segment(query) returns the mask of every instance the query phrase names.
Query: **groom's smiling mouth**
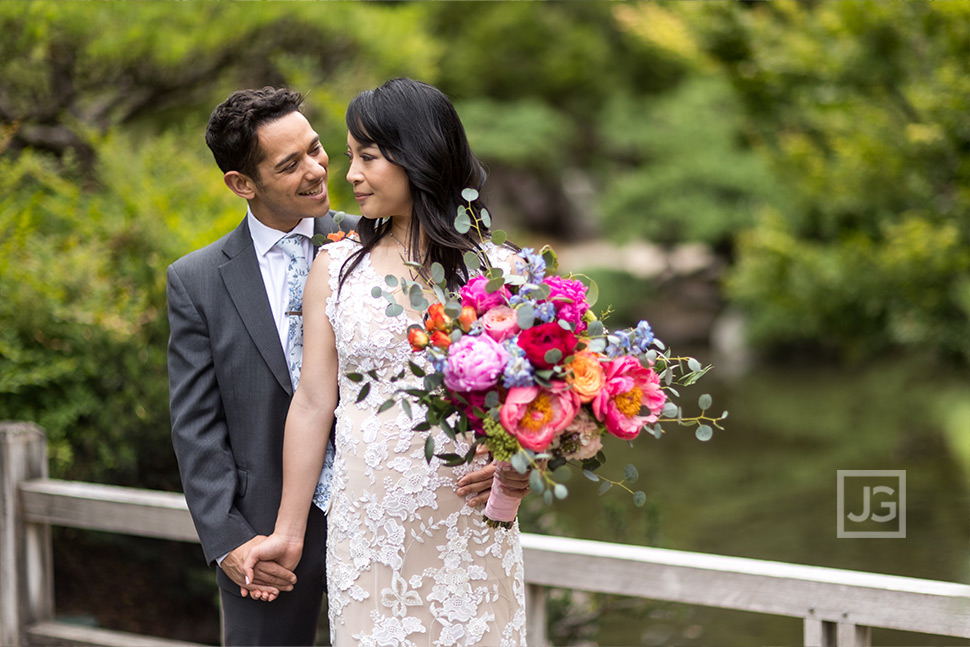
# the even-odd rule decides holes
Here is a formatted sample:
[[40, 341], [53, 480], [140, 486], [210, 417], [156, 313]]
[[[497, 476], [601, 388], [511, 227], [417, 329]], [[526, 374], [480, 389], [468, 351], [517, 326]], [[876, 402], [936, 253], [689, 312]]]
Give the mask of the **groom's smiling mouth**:
[[301, 196], [310, 197], [317, 196], [324, 193], [325, 186], [325, 182], [322, 182], [314, 188], [298, 194]]

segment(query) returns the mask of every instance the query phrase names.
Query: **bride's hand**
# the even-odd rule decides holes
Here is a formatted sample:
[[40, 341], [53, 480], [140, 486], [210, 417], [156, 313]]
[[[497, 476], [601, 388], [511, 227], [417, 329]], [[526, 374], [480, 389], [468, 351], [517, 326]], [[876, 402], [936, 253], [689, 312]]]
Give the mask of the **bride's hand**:
[[[298, 539], [288, 538], [274, 533], [250, 550], [243, 566], [243, 570], [246, 586], [255, 581], [257, 568], [264, 570], [268, 561], [287, 571], [294, 571], [302, 555], [303, 543], [302, 538]], [[273, 601], [278, 597], [278, 593], [243, 588], [256, 600]]]

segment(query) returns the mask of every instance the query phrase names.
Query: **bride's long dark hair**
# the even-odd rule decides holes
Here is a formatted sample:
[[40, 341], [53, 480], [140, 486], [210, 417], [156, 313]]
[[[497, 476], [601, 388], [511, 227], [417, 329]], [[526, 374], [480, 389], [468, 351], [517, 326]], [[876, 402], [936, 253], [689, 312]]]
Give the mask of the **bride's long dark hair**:
[[[346, 124], [352, 136], [361, 144], [378, 146], [383, 156], [403, 169], [408, 177], [413, 206], [409, 240], [409, 256], [423, 267], [422, 275], [426, 278], [433, 262], [443, 265], [449, 289], [457, 289], [469, 279], [462, 255], [469, 250], [480, 252], [480, 241], [474, 229], [465, 234], [459, 233], [453, 225], [459, 205], [467, 204], [460, 195], [464, 188], [479, 190], [479, 197], [470, 204], [476, 214], [486, 207], [481, 192], [486, 176], [485, 169], [471, 151], [463, 126], [451, 102], [441, 91], [428, 84], [406, 78], [396, 78], [375, 89], [362, 92], [351, 101], [346, 112]], [[340, 286], [368, 252], [390, 233], [390, 219], [376, 220], [360, 218], [357, 227], [362, 245], [344, 264], [341, 270]], [[421, 251], [421, 231], [428, 241], [427, 250]], [[482, 233], [486, 235], [488, 229], [481, 226]]]

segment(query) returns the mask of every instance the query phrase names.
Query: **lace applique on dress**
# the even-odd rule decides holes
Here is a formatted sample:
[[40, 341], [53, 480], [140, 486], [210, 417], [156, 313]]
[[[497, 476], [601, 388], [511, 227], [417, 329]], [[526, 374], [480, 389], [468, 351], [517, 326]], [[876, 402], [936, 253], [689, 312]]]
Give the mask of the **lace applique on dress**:
[[[484, 460], [450, 469], [435, 459], [428, 465], [424, 455], [425, 434], [411, 431], [412, 421], [398, 406], [378, 414], [378, 408], [403, 382], [391, 383], [389, 378], [407, 368], [407, 360], [415, 360], [407, 340], [408, 316], [386, 317], [386, 300], [371, 296], [372, 287], [385, 285], [365, 257], [337, 293], [340, 268], [359, 244], [350, 239], [326, 245], [330, 258], [330, 285], [332, 294], [327, 303], [327, 314], [335, 334], [338, 361], [340, 403], [337, 410], [336, 454], [328, 520], [327, 558], [328, 602], [332, 638], [337, 646], [456, 646], [525, 647], [525, 592], [523, 563], [517, 522], [510, 530], [489, 528], [482, 520], [481, 510], [469, 507], [455, 492], [458, 478], [482, 466]], [[356, 402], [360, 386], [346, 377], [349, 372], [366, 373], [371, 370], [377, 375], [365, 400]], [[511, 250], [489, 246], [487, 252], [492, 263], [510, 272]], [[467, 452], [468, 444], [455, 443], [439, 430], [434, 441], [442, 451]], [[415, 419], [424, 414], [414, 406]]]

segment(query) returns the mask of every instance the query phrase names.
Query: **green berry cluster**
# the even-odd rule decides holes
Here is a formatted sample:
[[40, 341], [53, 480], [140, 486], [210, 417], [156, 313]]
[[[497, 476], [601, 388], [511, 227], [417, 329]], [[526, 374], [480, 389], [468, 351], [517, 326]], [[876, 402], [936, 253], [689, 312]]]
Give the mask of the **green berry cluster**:
[[483, 423], [484, 430], [488, 439], [486, 444], [496, 461], [509, 461], [513, 455], [520, 451], [520, 446], [517, 440], [504, 429], [500, 423], [489, 416], [485, 416]]

